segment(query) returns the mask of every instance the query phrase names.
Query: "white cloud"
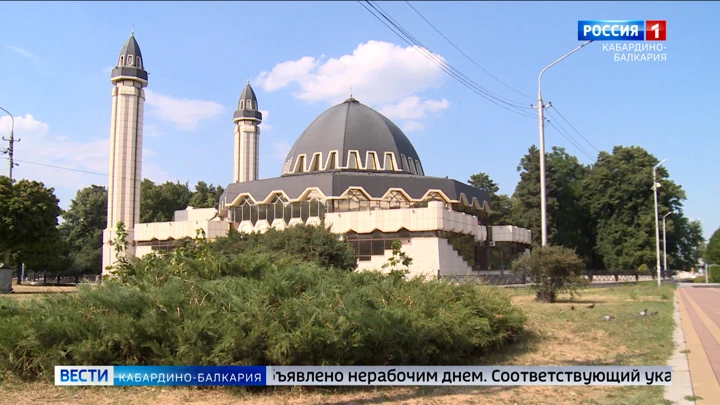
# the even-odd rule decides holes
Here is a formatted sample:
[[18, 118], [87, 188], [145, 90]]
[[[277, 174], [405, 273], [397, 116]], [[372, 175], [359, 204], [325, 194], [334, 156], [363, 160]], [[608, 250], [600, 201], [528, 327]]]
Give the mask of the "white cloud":
[[[354, 97], [367, 105], [392, 103], [426, 89], [439, 87], [443, 80], [443, 71], [424, 56], [418, 47], [404, 47], [381, 41], [370, 41], [359, 45], [351, 54], [328, 59], [305, 56], [296, 60], [279, 63], [269, 72], [263, 71], [256, 80], [265, 91], [275, 91], [293, 85], [300, 89], [294, 96], [299, 99], [307, 101], [323, 101], [336, 104], [348, 97], [351, 91]], [[444, 60], [440, 55], [436, 55], [437, 59]]]
[[267, 123], [269, 112], [268, 110], [259, 110], [262, 114], [262, 123], [260, 124], [260, 128], [264, 131], [268, 131], [272, 129], [272, 126]]
[[[63, 207], [67, 208], [70, 200], [78, 189], [92, 184], [107, 185], [109, 138], [96, 139], [84, 141], [70, 140], [68, 136], [52, 134], [48, 124], [36, 119], [31, 114], [15, 117], [14, 136], [22, 140], [15, 145], [15, 159], [21, 165], [14, 169], [13, 177], [44, 182], [47, 187], [54, 187]], [[168, 176], [156, 166], [151, 163], [143, 162], [143, 176], [156, 181], [164, 181]], [[0, 134], [7, 137], [11, 126], [11, 119], [4, 115], [0, 120]], [[155, 152], [143, 148], [144, 156], [153, 156]]]
[[409, 132], [418, 131], [424, 129], [424, 125], [420, 122], [416, 121], [407, 121], [402, 125], [401, 129], [405, 132]]
[[8, 49], [22, 56], [31, 60], [36, 63], [40, 62], [41, 58], [26, 50], [22, 48], [15, 46], [7, 46]]
[[292, 145], [284, 141], [278, 141], [273, 143], [273, 150], [271, 154], [273, 158], [281, 159], [285, 159], [292, 146]]
[[153, 124], [145, 124], [144, 122], [143, 127], [143, 137], [157, 137], [165, 135], [165, 132], [160, 129], [157, 125]]
[[417, 96], [409, 96], [394, 104], [390, 104], [381, 108], [380, 111], [390, 119], [415, 120], [420, 119], [425, 117], [426, 113], [431, 112], [437, 112], [449, 108], [449, 102], [447, 99], [437, 100], [428, 99], [422, 100]]
[[146, 102], [150, 114], [161, 120], [173, 123], [177, 129], [192, 131], [196, 129], [200, 121], [209, 120], [215, 118], [224, 111], [224, 107], [218, 103], [211, 101], [175, 98], [157, 93], [145, 88]]

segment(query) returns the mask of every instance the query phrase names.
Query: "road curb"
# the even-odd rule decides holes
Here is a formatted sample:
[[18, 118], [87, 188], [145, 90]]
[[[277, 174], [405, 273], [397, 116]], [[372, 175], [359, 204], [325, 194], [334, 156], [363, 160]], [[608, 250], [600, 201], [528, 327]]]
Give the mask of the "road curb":
[[685, 338], [680, 317], [679, 300], [679, 291], [676, 290], [674, 297], [674, 306], [673, 317], [675, 324], [673, 336], [675, 351], [668, 361], [668, 366], [671, 366], [673, 371], [673, 384], [665, 387], [664, 394], [665, 399], [679, 405], [694, 405], [696, 401], [689, 401], [685, 398], [694, 396], [687, 354], [682, 353], [686, 348]]

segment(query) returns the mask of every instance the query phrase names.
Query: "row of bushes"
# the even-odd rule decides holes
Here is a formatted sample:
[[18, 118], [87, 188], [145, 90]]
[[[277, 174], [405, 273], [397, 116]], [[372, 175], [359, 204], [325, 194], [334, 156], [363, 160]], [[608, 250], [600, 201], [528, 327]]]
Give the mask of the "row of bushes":
[[[412, 365], [467, 364], [475, 356], [498, 348], [521, 337], [525, 320], [523, 312], [512, 304], [505, 291], [470, 283], [456, 285], [443, 282], [404, 278], [401, 273], [353, 272], [319, 264], [327, 254], [309, 254], [303, 259], [296, 253], [268, 252], [256, 244], [241, 253], [231, 253], [225, 247], [198, 241], [161, 257], [149, 257], [127, 264], [117, 280], [106, 283], [101, 288], [83, 287], [77, 294], [52, 296], [24, 304], [6, 300], [0, 302], [0, 367], [26, 378], [50, 377], [53, 365], [76, 364], [157, 365]], [[250, 243], [226, 240], [220, 242], [228, 245]], [[324, 252], [337, 256], [332, 248]]]

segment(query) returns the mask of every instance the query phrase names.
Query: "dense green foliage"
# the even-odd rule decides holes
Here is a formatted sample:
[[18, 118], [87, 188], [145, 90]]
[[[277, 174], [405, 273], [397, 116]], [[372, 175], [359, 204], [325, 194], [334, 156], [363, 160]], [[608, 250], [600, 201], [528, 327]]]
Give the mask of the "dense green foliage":
[[[86, 287], [72, 295], [56, 295], [22, 305], [12, 301], [0, 301], [0, 367], [27, 378], [51, 377], [53, 365], [72, 364], [162, 365], [296, 365], [467, 364], [477, 355], [489, 352], [517, 339], [521, 335], [525, 321], [524, 312], [513, 306], [505, 290], [468, 283], [456, 285], [440, 281], [408, 280], [398, 273], [350, 272], [322, 266], [279, 251], [266, 253], [258, 244], [243, 253], [230, 253], [199, 236], [193, 242], [163, 255], [150, 255], [132, 262], [120, 277], [97, 288]], [[226, 247], [242, 243], [226, 241]]]
[[704, 252], [703, 257], [704, 261], [709, 264], [720, 264], [720, 228], [714, 232], [709, 241]]
[[200, 180], [195, 187], [195, 191], [191, 191], [187, 183], [174, 182], [167, 182], [160, 184], [156, 184], [148, 179], [144, 179], [141, 183], [141, 210], [140, 219], [142, 223], [174, 221], [174, 212], [178, 210], [183, 210], [189, 206], [196, 208], [204, 208], [217, 207], [220, 195], [223, 193], [223, 188], [219, 186], [208, 185]]
[[536, 290], [536, 300], [546, 302], [555, 302], [559, 293], [566, 292], [572, 295], [576, 294], [576, 287], [586, 280], [582, 277], [585, 266], [581, 259], [570, 249], [558, 246], [547, 246], [534, 248], [530, 254], [521, 256], [512, 263], [512, 271], [516, 273], [525, 274], [535, 283], [532, 288]]
[[[576, 157], [570, 155], [562, 148], [554, 147], [546, 157], [548, 242], [575, 250], [590, 269], [635, 270], [643, 265], [652, 269], [656, 269], [655, 244], [655, 225], [652, 168], [659, 160], [642, 148], [616, 146], [611, 153], [600, 152], [595, 163], [588, 166], [580, 164]], [[491, 217], [490, 224], [506, 223], [530, 229], [534, 244], [540, 244], [541, 236], [539, 152], [533, 145], [519, 164], [520, 179], [511, 198], [503, 200], [496, 195], [499, 188], [484, 172], [471, 176], [469, 184], [491, 192], [491, 201], [506, 218], [502, 221]], [[681, 187], [670, 180], [667, 170], [662, 166], [657, 169], [658, 182], [662, 185], [658, 190], [658, 203], [660, 216], [672, 212], [666, 219], [667, 231], [668, 264], [671, 269], [689, 269], [695, 266], [699, 257], [699, 248], [703, 241], [701, 224], [684, 216], [681, 203], [687, 198]], [[511, 212], [506, 215], [508, 205]]]
[[102, 259], [102, 233], [107, 225], [107, 192], [105, 187], [94, 185], [78, 190], [75, 197], [70, 203], [69, 209], [63, 212], [62, 217], [64, 221], [58, 228], [61, 235], [68, 245], [67, 256], [69, 260], [69, 266], [68, 273], [79, 274], [93, 274], [101, 271]]
[[59, 202], [54, 193], [54, 189], [45, 187], [43, 183], [34, 181], [20, 180], [11, 185], [9, 178], [5, 176], [0, 176], [0, 249], [7, 257], [0, 259], [18, 268], [20, 263], [25, 263], [32, 267], [52, 267], [57, 265], [53, 260], [63, 248], [62, 243], [57, 227], [60, 213]]

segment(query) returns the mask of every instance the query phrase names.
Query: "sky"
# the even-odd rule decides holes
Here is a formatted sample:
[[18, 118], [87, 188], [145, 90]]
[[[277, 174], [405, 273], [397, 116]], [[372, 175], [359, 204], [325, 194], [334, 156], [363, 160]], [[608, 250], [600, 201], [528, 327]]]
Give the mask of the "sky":
[[[111, 94], [110, 72], [132, 28], [141, 49], [150, 80], [146, 91], [142, 176], [155, 181], [205, 182], [225, 186], [232, 181], [233, 112], [247, 79], [254, 88], [264, 117], [260, 139], [260, 178], [277, 177], [290, 146], [318, 114], [351, 95], [389, 117], [403, 129], [419, 153], [426, 174], [466, 181], [472, 173], [485, 172], [500, 185], [500, 192], [511, 194], [519, 180], [517, 165], [530, 146], [538, 144], [536, 100], [538, 72], [545, 66], [577, 46], [577, 21], [603, 19], [667, 20], [666, 62], [617, 62], [601, 41], [588, 45], [543, 73], [543, 99], [550, 102], [545, 148], [563, 147], [585, 164], [593, 164], [599, 150], [611, 151], [614, 146], [641, 146], [665, 162], [670, 178], [685, 189], [684, 213], [688, 218], [701, 220], [706, 238], [720, 227], [720, 211], [716, 210], [720, 188], [716, 158], [720, 145], [716, 102], [720, 89], [716, 28], [720, 2], [446, 2], [378, 2], [379, 6], [424, 45], [432, 57], [405, 42], [355, 1], [325, 2], [2, 2], [0, 32], [0, 105], [15, 116], [15, 157], [21, 165], [14, 169], [14, 177], [41, 181], [53, 189], [65, 209], [79, 188], [107, 183]], [[527, 106], [520, 111], [477, 94], [443, 71], [431, 58], [447, 63], [474, 82], [514, 105]], [[0, 116], [0, 135], [9, 136], [10, 118]], [[0, 173], [7, 174], [7, 160], [0, 160]]]

